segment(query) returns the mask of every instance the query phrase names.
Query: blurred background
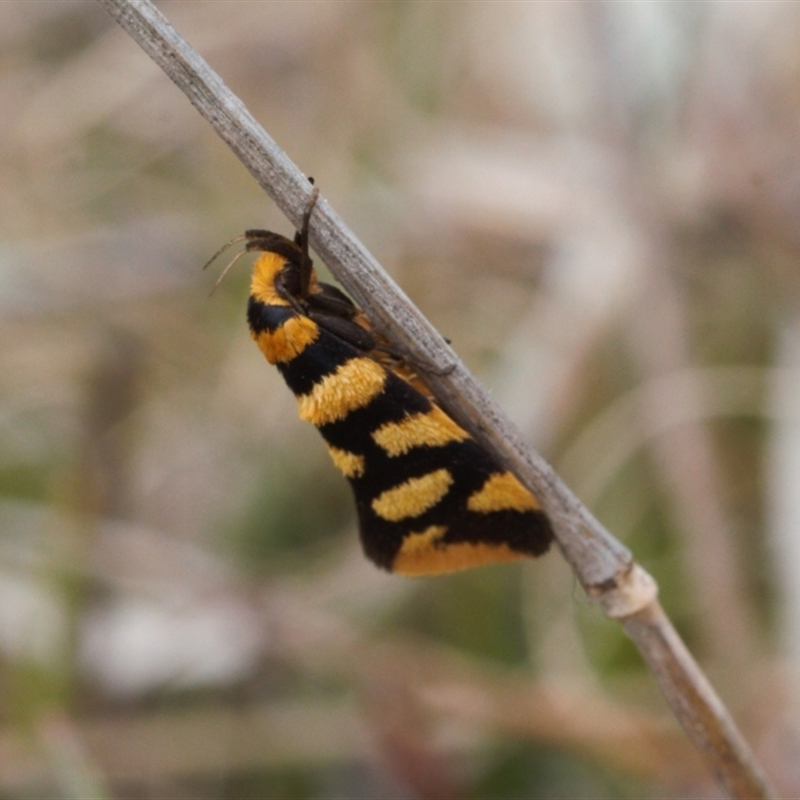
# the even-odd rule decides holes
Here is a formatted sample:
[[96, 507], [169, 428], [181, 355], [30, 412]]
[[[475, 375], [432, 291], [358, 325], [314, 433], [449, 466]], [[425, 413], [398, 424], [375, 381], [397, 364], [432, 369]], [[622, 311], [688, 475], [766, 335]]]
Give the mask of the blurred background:
[[[95, 2], [0, 3], [0, 798], [26, 798], [594, 798], [720, 797], [621, 628], [590, 606], [557, 551], [536, 562], [413, 581], [380, 573], [359, 552], [351, 496], [314, 429], [297, 420], [295, 400], [249, 339], [244, 317], [249, 269], [240, 264], [210, 300], [215, 275], [199, 269], [223, 242], [252, 226], [292, 233], [286, 221], [176, 88]], [[164, 2], [159, 6], [302, 169], [507, 409], [529, 440], [658, 581], [665, 607], [738, 721], [783, 796], [800, 794], [800, 5], [794, 3]]]

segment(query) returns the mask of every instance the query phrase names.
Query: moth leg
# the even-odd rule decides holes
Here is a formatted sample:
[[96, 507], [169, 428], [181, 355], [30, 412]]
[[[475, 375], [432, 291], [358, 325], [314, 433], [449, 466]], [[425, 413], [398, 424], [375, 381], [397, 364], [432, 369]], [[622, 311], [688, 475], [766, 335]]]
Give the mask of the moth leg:
[[364, 353], [368, 353], [376, 349], [376, 343], [374, 337], [366, 330], [355, 322], [337, 315], [309, 309], [305, 314], [322, 328]]
[[455, 369], [458, 363], [454, 361], [441, 368], [430, 360], [426, 358], [419, 358], [413, 355], [405, 348], [398, 348], [383, 341], [376, 342], [375, 350], [385, 353], [408, 367], [433, 375], [437, 377], [442, 377], [451, 374]]
[[302, 220], [301, 227], [298, 231], [295, 237], [295, 242], [302, 252], [300, 265], [301, 271], [300, 297], [308, 297], [311, 278], [313, 271], [313, 263], [309, 253], [309, 227], [311, 215], [319, 197], [319, 187], [314, 186], [306, 207]]

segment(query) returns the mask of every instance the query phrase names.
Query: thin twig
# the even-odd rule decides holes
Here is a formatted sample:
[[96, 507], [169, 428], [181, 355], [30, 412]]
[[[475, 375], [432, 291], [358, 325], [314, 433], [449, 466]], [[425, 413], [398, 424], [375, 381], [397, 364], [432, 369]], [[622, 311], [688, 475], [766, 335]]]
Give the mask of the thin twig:
[[[730, 797], [755, 799], [775, 796], [727, 710], [680, 639], [658, 602], [656, 582], [633, 560], [629, 551], [606, 531], [555, 474], [549, 465], [527, 447], [517, 430], [434, 329], [384, 271], [323, 198], [319, 199], [312, 222], [311, 237], [314, 249], [379, 329], [421, 364], [431, 365], [424, 378], [442, 405], [480, 441], [510, 467], [537, 496], [553, 523], [558, 544], [589, 597], [609, 616], [619, 619], [653, 672], [672, 710]], [[311, 190], [308, 181], [192, 47], [173, 28], [149, 0], [98, 0], [185, 94], [228, 145], [293, 224], [297, 227]]]

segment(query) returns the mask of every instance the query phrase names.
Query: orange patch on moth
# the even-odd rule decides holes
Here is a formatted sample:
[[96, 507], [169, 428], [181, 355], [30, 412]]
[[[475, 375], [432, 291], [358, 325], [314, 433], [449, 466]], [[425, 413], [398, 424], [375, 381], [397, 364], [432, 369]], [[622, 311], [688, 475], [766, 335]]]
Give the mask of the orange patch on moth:
[[364, 457], [332, 446], [327, 447], [335, 466], [348, 478], [353, 478], [363, 476], [365, 468], [365, 462]]
[[468, 543], [464, 542], [441, 544], [440, 541], [447, 531], [445, 526], [432, 526], [422, 532], [409, 534], [404, 540], [401, 548], [392, 564], [392, 572], [412, 577], [446, 573], [474, 567], [497, 563], [506, 563], [526, 558], [525, 554], [514, 551], [506, 544]]
[[318, 326], [310, 318], [297, 315], [288, 319], [278, 328], [273, 331], [263, 331], [252, 335], [262, 353], [271, 364], [286, 363], [292, 360], [303, 352], [307, 346], [317, 340], [320, 332]]
[[340, 366], [336, 372], [325, 376], [316, 384], [308, 394], [298, 397], [300, 417], [318, 427], [326, 424], [345, 419], [352, 411], [365, 407], [378, 395], [383, 391], [387, 373], [380, 365], [367, 358], [352, 358]]
[[448, 469], [440, 469], [422, 476], [411, 478], [391, 489], [385, 491], [371, 502], [372, 508], [378, 516], [390, 522], [394, 522], [418, 516], [434, 506], [447, 494], [454, 479]]
[[287, 264], [287, 259], [283, 256], [270, 252], [264, 252], [254, 262], [252, 272], [250, 294], [258, 300], [267, 305], [287, 307], [291, 305], [288, 301], [279, 295], [275, 288], [275, 280], [279, 272]]
[[536, 499], [518, 480], [510, 471], [491, 475], [481, 488], [470, 496], [467, 502], [467, 510], [479, 513], [489, 513], [497, 511], [512, 510], [523, 512], [540, 510], [540, 505]]
[[469, 438], [469, 434], [461, 428], [438, 407], [434, 406], [430, 412], [411, 415], [398, 422], [387, 423], [372, 433], [373, 440], [391, 457], [399, 456], [416, 447], [425, 446], [435, 447], [444, 445], [450, 442], [459, 441]]

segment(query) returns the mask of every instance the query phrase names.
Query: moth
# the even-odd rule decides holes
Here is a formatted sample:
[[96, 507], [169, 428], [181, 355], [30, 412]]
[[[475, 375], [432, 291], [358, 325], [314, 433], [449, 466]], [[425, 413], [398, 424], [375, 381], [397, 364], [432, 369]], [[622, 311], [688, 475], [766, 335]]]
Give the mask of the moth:
[[300, 227], [293, 239], [266, 230], [248, 230], [237, 240], [246, 242], [243, 252], [260, 253], [253, 265], [247, 318], [252, 338], [271, 365], [275, 365], [298, 400], [299, 417], [318, 427], [335, 466], [347, 477], [354, 494], [362, 546], [367, 557], [386, 571], [413, 576], [444, 573], [471, 567], [541, 555], [548, 549], [553, 537], [550, 524], [535, 496], [439, 407], [419, 377], [375, 335], [367, 318], [341, 290], [318, 280], [309, 253], [309, 223], [319, 192], [314, 188]]

